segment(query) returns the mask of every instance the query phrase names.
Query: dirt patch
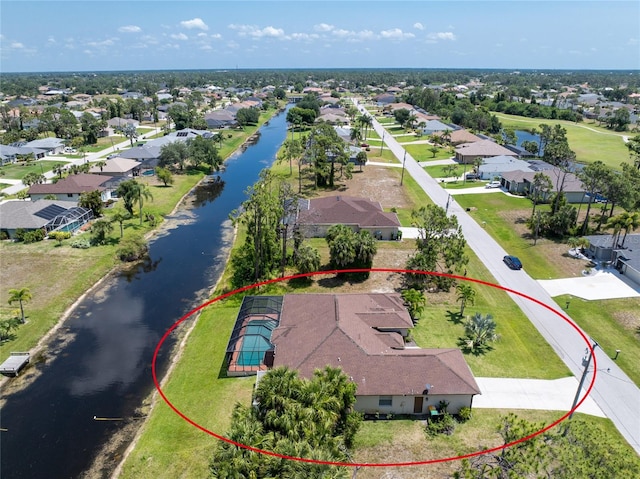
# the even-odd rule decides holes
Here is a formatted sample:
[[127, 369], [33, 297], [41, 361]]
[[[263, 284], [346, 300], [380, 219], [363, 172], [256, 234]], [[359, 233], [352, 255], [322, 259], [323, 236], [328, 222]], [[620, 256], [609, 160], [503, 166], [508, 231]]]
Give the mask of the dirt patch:
[[636, 311], [626, 310], [628, 311], [618, 311], [613, 313], [613, 316], [618, 323], [628, 330], [635, 331], [640, 331], [640, 312]]
[[353, 178], [341, 184], [334, 190], [314, 190], [310, 191], [311, 195], [319, 197], [333, 196], [338, 194], [343, 195], [362, 197], [368, 199], [379, 201], [383, 208], [386, 209], [394, 207], [399, 208], [406, 208], [412, 205], [402, 186], [400, 186], [397, 175], [392, 168], [380, 166], [372, 166], [365, 166], [361, 172], [357, 170], [353, 172]]

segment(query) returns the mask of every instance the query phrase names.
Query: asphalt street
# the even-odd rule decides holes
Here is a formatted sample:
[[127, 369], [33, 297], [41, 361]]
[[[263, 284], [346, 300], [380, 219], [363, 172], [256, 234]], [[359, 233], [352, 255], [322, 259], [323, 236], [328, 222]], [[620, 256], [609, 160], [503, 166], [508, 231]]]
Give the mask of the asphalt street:
[[[513, 271], [506, 267], [501, 258], [508, 253], [456, 202], [454, 197], [441, 187], [402, 147], [391, 135], [384, 134], [384, 142], [400, 162], [404, 164], [405, 174], [410, 174], [435, 204], [445, 208], [448, 202], [448, 213], [456, 215], [468, 244], [501, 286], [510, 290], [509, 294], [574, 375], [578, 378], [582, 376], [589, 352], [585, 338], [593, 345], [599, 338], [590, 338], [571, 321], [566, 312], [561, 310], [544, 288], [523, 270]], [[594, 360], [590, 363], [580, 400], [584, 400], [586, 391], [593, 380], [593, 387], [589, 395], [640, 455], [640, 390], [612, 359], [616, 351], [603, 351], [597, 345], [594, 349]], [[373, 118], [373, 127], [379, 136], [383, 138], [383, 127]], [[368, 113], [356, 100], [356, 105], [362, 113]], [[605, 375], [600, 371], [609, 371]], [[597, 314], [596, 306], [593, 314]]]

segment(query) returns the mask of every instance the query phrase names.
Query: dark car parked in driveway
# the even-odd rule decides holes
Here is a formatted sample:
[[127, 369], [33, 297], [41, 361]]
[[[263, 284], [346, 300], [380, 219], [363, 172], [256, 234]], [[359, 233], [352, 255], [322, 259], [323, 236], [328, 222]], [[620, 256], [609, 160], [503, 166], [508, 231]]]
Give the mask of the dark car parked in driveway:
[[514, 270], [518, 270], [522, 269], [522, 265], [521, 261], [517, 257], [509, 255], [505, 256], [504, 256], [503, 260], [506, 265], [510, 268]]

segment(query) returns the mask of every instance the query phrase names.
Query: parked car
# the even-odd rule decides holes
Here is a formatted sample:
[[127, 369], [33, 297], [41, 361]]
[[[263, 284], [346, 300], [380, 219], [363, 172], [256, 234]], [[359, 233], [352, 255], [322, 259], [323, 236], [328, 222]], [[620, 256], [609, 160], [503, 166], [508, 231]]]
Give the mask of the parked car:
[[465, 175], [465, 179], [469, 180], [473, 180], [480, 179], [480, 175], [476, 173], [468, 173]]
[[516, 257], [511, 255], [508, 255], [503, 257], [503, 261], [509, 268], [514, 270], [518, 270], [522, 269], [522, 264], [520, 260]]
[[501, 182], [496, 180], [495, 180], [493, 181], [492, 181], [487, 184], [486, 184], [485, 188], [500, 188], [501, 186]]

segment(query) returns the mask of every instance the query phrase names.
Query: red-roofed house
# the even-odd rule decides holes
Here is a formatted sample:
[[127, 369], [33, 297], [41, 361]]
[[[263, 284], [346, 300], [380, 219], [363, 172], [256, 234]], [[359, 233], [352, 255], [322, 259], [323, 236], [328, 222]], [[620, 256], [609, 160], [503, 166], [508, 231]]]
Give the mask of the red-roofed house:
[[[261, 365], [253, 364], [254, 373], [267, 367], [287, 366], [298, 371], [301, 377], [311, 378], [314, 371], [328, 366], [340, 367], [357, 386], [355, 409], [368, 414], [426, 414], [432, 406], [437, 407], [440, 401], [449, 402], [448, 411], [456, 414], [462, 407], [471, 407], [473, 398], [480, 390], [460, 350], [456, 349], [425, 349], [405, 346], [405, 338], [413, 324], [399, 294], [291, 294], [283, 296], [279, 317], [272, 326], [263, 330], [266, 334]], [[233, 360], [252, 348], [255, 341], [250, 332], [245, 338], [236, 342], [238, 351], [228, 356], [230, 369], [234, 366]], [[242, 326], [248, 331], [260, 327], [266, 320], [260, 316], [254, 326], [250, 323]], [[249, 343], [245, 349], [242, 344], [245, 340]]]
[[335, 224], [343, 224], [350, 227], [356, 232], [363, 230], [369, 231], [375, 238], [388, 240], [397, 238], [400, 225], [396, 213], [384, 212], [380, 203], [362, 198], [345, 196], [330, 196], [300, 201], [298, 214], [296, 222], [303, 234], [307, 237], [324, 237], [328, 229]]

